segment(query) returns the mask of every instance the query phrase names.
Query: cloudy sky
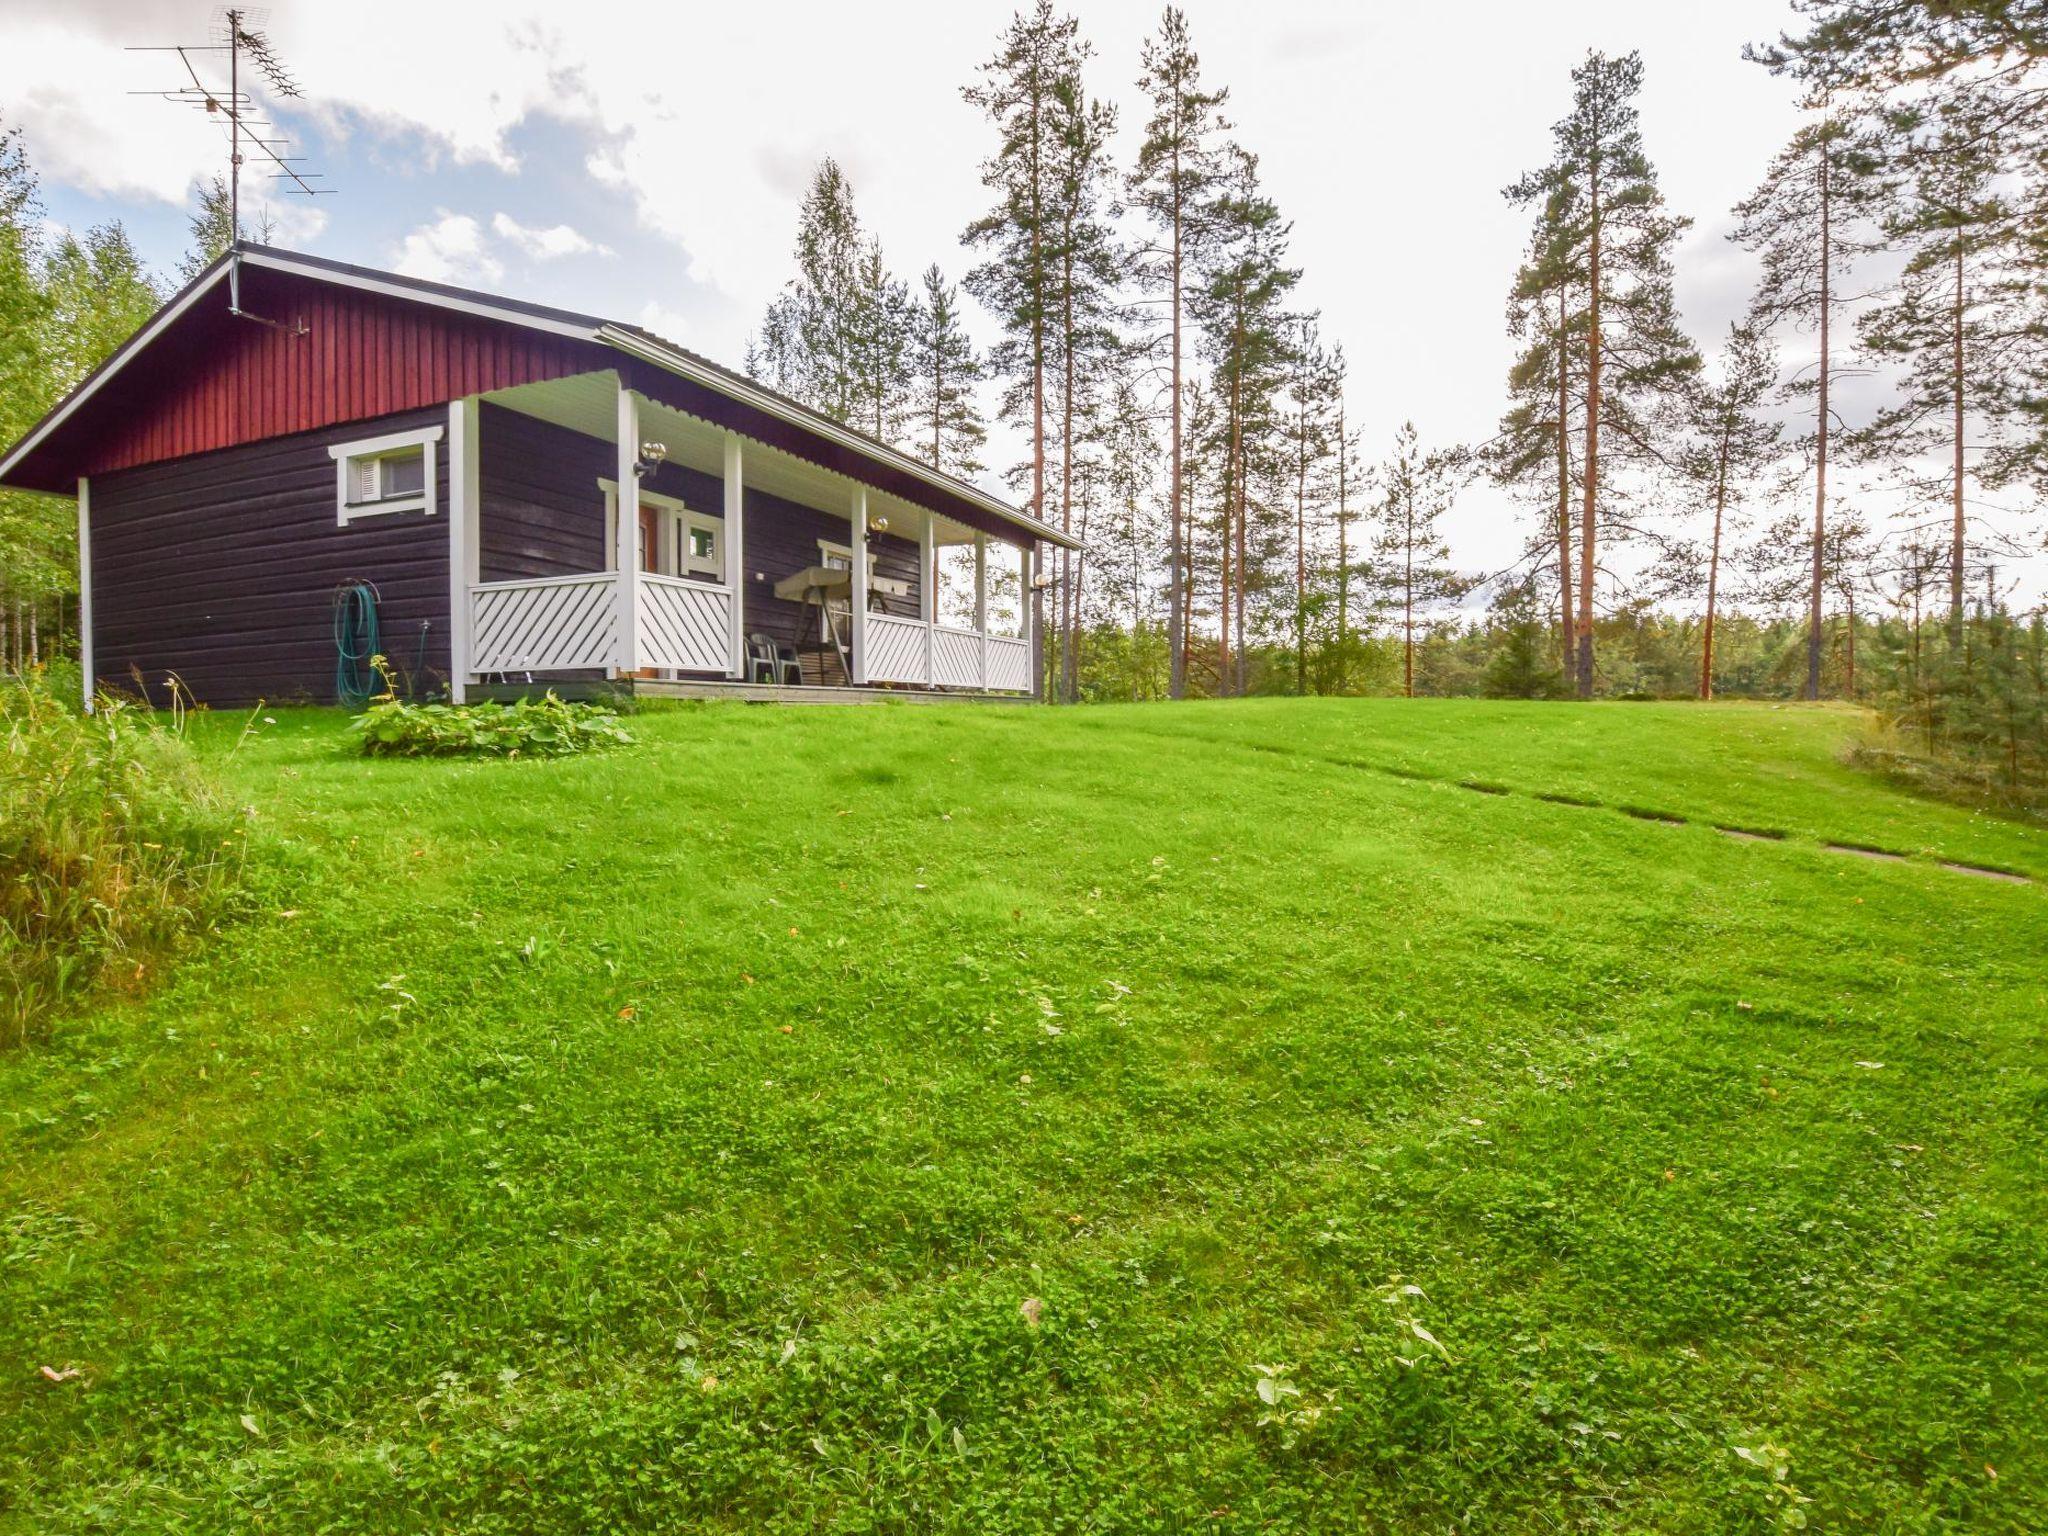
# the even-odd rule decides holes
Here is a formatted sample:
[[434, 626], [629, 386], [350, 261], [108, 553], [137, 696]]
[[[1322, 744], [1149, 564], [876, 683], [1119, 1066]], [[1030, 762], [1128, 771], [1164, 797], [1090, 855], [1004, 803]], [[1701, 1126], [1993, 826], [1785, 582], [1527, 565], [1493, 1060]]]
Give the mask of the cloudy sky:
[[[280, 204], [280, 244], [637, 321], [735, 364], [765, 304], [788, 275], [795, 206], [818, 157], [834, 154], [852, 177], [860, 210], [898, 272], [965, 269], [958, 233], [985, 205], [976, 170], [989, 134], [961, 95], [1013, 8], [977, 0], [937, 3], [614, 6], [507, 0], [485, 5], [322, 0], [253, 11], [304, 89], [272, 115], [337, 195]], [[1568, 105], [1568, 72], [1590, 47], [1645, 55], [1644, 136], [1673, 207], [1697, 220], [1680, 259], [1680, 301], [1695, 335], [1716, 337], [1742, 306], [1752, 267], [1726, 240], [1728, 213], [1797, 122], [1790, 89], [1739, 55], [1791, 21], [1783, 0], [1646, 5], [1637, 0], [1478, 4], [1443, 19], [1428, 6], [1270, 0], [1258, 6], [1191, 0], [1187, 8], [1209, 80], [1231, 89], [1230, 114], [1292, 225], [1302, 293], [1351, 357], [1351, 410], [1373, 447], [1411, 416], [1427, 441], [1477, 441], [1494, 430], [1509, 351], [1500, 312], [1526, 224], [1498, 191], [1549, 153], [1548, 128]], [[222, 137], [195, 112], [143, 93], [181, 83], [179, 58], [134, 47], [209, 40], [214, 8], [201, 0], [0, 0], [0, 119], [23, 126], [52, 220], [77, 227], [119, 217], [163, 270], [184, 251], [194, 180], [221, 167]], [[1140, 41], [1157, 25], [1158, 0], [1078, 0], [1083, 32], [1095, 49], [1090, 88], [1119, 104], [1126, 160], [1143, 115], [1134, 86]], [[1507, 505], [1480, 491], [1458, 509], [1460, 556], [1490, 568], [1517, 544]]]

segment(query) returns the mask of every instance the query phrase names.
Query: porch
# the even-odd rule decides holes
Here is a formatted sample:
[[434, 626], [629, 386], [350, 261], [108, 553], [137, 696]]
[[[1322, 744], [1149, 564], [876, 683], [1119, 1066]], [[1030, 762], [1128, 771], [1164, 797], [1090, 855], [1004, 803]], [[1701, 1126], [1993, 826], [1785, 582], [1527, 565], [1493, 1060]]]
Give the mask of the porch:
[[921, 496], [850, 473], [746, 433], [658, 398], [623, 371], [584, 374], [506, 389], [451, 404], [450, 488], [453, 630], [451, 691], [459, 697], [501, 695], [547, 685], [567, 693], [607, 687], [654, 695], [849, 702], [879, 696], [1015, 698], [1033, 693], [1033, 534], [962, 500]]

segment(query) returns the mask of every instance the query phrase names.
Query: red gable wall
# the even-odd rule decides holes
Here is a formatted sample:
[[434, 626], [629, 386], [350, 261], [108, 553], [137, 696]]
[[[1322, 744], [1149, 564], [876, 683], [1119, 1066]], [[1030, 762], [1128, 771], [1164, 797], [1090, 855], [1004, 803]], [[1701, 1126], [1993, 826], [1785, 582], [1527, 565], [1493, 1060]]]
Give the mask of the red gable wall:
[[70, 492], [77, 478], [426, 406], [462, 396], [615, 365], [615, 355], [595, 343], [246, 265], [241, 276], [242, 309], [307, 329], [304, 336], [229, 314], [227, 283], [219, 283], [107, 383], [18, 467], [10, 479], [56, 492]]

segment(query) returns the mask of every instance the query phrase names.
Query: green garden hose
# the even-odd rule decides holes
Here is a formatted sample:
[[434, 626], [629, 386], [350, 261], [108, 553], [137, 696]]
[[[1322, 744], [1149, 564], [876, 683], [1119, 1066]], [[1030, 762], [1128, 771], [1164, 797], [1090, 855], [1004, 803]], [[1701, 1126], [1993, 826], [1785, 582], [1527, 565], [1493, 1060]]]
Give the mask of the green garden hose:
[[381, 652], [378, 610], [379, 595], [375, 586], [365, 580], [345, 583], [336, 589], [332, 603], [333, 627], [337, 653], [335, 692], [339, 703], [352, 708], [362, 707], [380, 688], [371, 660]]

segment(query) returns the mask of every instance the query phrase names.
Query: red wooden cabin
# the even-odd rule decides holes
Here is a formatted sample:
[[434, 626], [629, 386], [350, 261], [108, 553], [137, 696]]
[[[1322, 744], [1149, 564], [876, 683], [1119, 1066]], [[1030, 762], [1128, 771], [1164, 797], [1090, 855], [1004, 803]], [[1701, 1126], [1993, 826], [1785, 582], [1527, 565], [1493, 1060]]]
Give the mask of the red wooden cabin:
[[462, 699], [478, 692], [607, 685], [654, 693], [846, 698], [886, 689], [920, 696], [1029, 694], [1037, 673], [1032, 594], [1038, 547], [1074, 541], [1025, 511], [634, 326], [245, 243], [205, 270], [0, 461], [0, 485], [77, 496], [87, 693], [109, 686], [161, 697], [171, 678], [204, 703], [334, 697], [336, 592], [373, 603], [380, 649], [412, 687]]

